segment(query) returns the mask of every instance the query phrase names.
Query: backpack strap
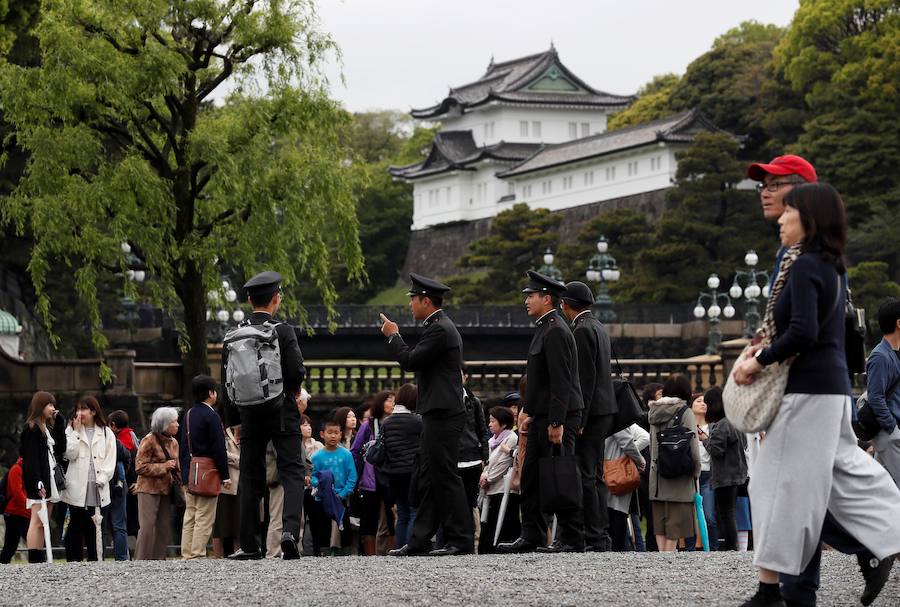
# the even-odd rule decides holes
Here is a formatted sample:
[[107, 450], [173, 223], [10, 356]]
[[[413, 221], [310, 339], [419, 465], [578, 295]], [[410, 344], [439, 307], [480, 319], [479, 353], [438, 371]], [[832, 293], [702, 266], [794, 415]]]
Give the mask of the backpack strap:
[[686, 404], [681, 408], [679, 410], [673, 418], [673, 423], [671, 427], [676, 427], [682, 424], [683, 416], [690, 406]]

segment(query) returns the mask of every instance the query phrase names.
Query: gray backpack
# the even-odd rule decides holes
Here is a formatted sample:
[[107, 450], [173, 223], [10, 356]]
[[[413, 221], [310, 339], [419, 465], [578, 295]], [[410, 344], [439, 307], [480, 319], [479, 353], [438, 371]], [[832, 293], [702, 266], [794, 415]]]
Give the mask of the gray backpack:
[[267, 321], [259, 325], [253, 325], [246, 322], [226, 333], [223, 346], [227, 353], [225, 369], [225, 388], [231, 402], [238, 406], [251, 406], [269, 401], [284, 394], [280, 346], [276, 329], [277, 323]]

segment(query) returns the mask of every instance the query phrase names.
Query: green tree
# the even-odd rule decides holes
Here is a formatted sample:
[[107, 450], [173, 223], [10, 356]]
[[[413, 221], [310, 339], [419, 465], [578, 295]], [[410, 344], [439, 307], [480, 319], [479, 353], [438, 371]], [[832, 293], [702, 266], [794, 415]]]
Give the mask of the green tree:
[[705, 284], [707, 275], [714, 271], [724, 280], [741, 261], [746, 250], [755, 249], [763, 260], [772, 259], [776, 243], [763, 219], [753, 193], [737, 190], [735, 186], [744, 178], [745, 164], [737, 160], [738, 142], [722, 133], [699, 133], [688, 148], [676, 154], [678, 161], [675, 184], [667, 193], [667, 209], [656, 226], [653, 245], [641, 251], [637, 256], [636, 270], [623, 275], [623, 285], [616, 285], [624, 300], [675, 303], [690, 301]]
[[815, 0], [801, 3], [787, 35], [776, 50], [776, 61], [793, 90], [804, 98], [810, 112], [794, 150], [810, 158], [822, 179], [831, 182], [844, 196], [851, 228], [851, 258], [886, 261], [893, 280], [900, 280], [900, 246], [896, 218], [900, 210], [900, 122], [900, 12], [896, 0]]
[[597, 253], [596, 244], [601, 236], [605, 237], [609, 243], [609, 253], [615, 257], [618, 266], [622, 271], [621, 281], [611, 285], [610, 289], [616, 299], [624, 303], [631, 302], [630, 298], [617, 296], [619, 292], [628, 293], [633, 283], [641, 282], [635, 270], [635, 262], [638, 254], [653, 244], [654, 232], [646, 213], [630, 208], [620, 208], [605, 211], [584, 225], [580, 231], [576, 243], [561, 245], [558, 257], [560, 267], [567, 280], [576, 280], [585, 281], [585, 273], [591, 257]]
[[672, 114], [670, 99], [672, 92], [679, 82], [680, 78], [677, 74], [669, 73], [655, 76], [638, 91], [638, 99], [626, 109], [616, 114], [609, 119], [607, 127], [610, 131], [642, 123], [664, 117]]
[[478, 273], [475, 278], [471, 276], [462, 276], [450, 280], [454, 303], [514, 303], [521, 299], [521, 290], [527, 269], [537, 269], [541, 264], [541, 256], [547, 247], [556, 248], [558, 237], [557, 229], [562, 217], [545, 209], [530, 209], [526, 203], [519, 203], [498, 214], [491, 223], [489, 235], [469, 244], [469, 253], [460, 258], [458, 265], [462, 268], [487, 271]]
[[876, 261], [866, 261], [849, 268], [848, 272], [854, 305], [865, 309], [869, 331], [867, 337], [870, 346], [874, 347], [882, 337], [877, 322], [877, 311], [881, 301], [888, 297], [900, 298], [900, 285], [889, 277], [887, 263]]
[[[0, 65], [0, 101], [22, 147], [30, 154], [23, 178], [1, 208], [2, 222], [33, 230], [35, 242], [29, 267], [38, 296], [38, 308], [48, 323], [52, 322], [47, 278], [56, 263], [70, 264], [97, 349], [106, 344], [100, 328], [97, 281], [103, 271], [128, 269], [119, 244], [127, 241], [153, 279], [146, 282], [149, 297], [167, 310], [181, 312], [186, 378], [206, 370], [206, 292], [220, 288], [220, 272], [228, 267], [249, 274], [267, 267], [282, 272], [287, 290], [304, 280], [314, 283], [326, 305], [335, 302], [336, 292], [329, 273], [332, 262], [344, 263], [351, 278], [362, 274], [354, 195], [361, 179], [356, 168], [342, 166], [348, 154], [336, 135], [346, 114], [325, 95], [318, 69], [322, 56], [336, 47], [330, 37], [317, 29], [314, 7], [306, 0], [244, 0], [224, 3], [201, 0], [149, 0], [136, 4], [110, 0], [45, 0], [36, 34], [41, 50], [42, 66], [29, 69], [8, 63]], [[221, 108], [209, 102], [227, 83], [234, 88]], [[135, 285], [120, 277], [124, 293], [135, 296]], [[288, 297], [287, 312], [297, 310]]]

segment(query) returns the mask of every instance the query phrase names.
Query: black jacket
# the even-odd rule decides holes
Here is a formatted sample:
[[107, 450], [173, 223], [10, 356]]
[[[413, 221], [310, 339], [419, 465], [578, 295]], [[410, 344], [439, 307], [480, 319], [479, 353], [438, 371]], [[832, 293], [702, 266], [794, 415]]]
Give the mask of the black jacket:
[[460, 437], [458, 462], [466, 462], [480, 460], [486, 464], [489, 456], [488, 442], [489, 438], [484, 410], [481, 402], [469, 389], [465, 389], [466, 424]]
[[22, 458], [23, 482], [27, 499], [40, 499], [38, 483], [43, 482], [47, 497], [51, 494], [50, 484], [51, 480], [51, 473], [48, 455], [48, 444], [47, 439], [42, 430], [38, 427], [26, 424], [21, 434], [20, 441], [20, 454]]
[[[211, 457], [215, 462], [222, 481], [229, 479], [229, 470], [227, 460], [224, 431], [220, 417], [212, 408], [203, 403], [195, 403], [185, 414], [180, 427], [178, 440], [182, 479], [184, 485], [188, 485], [189, 463], [192, 455], [196, 457]], [[190, 450], [188, 444], [188, 418], [190, 422]]]
[[580, 411], [583, 407], [578, 370], [578, 360], [575, 340], [567, 324], [554, 309], [536, 322], [537, 327], [529, 349], [526, 370], [528, 380], [527, 385], [525, 411], [531, 416], [547, 417], [550, 424], [563, 424], [568, 414], [575, 411]]
[[[296, 407], [293, 395], [299, 390], [306, 375], [306, 371], [303, 365], [303, 357], [299, 345], [295, 328], [285, 323], [279, 323], [276, 328], [281, 356], [282, 375], [284, 384], [283, 396], [286, 402], [286, 406]], [[220, 397], [223, 398], [228, 426], [240, 424], [238, 408], [231, 404], [226, 391], [223, 387]], [[253, 311], [248, 321], [254, 325], [260, 325], [267, 321], [280, 322], [265, 312]], [[224, 385], [228, 352], [223, 348], [222, 356], [221, 377]]]
[[575, 318], [573, 325], [573, 332], [578, 352], [578, 371], [584, 408], [582, 421], [586, 424], [590, 417], [613, 414], [618, 410], [613, 390], [610, 359], [611, 353], [610, 339], [606, 330], [600, 321], [592, 316], [589, 311]]
[[416, 455], [419, 451], [421, 434], [423, 429], [423, 424], [420, 416], [415, 413], [394, 413], [384, 420], [380, 429], [386, 455], [385, 463], [379, 468], [383, 472], [389, 474], [406, 474], [413, 472]]
[[713, 488], [744, 485], [748, 477], [748, 466], [746, 458], [747, 439], [745, 434], [735, 429], [727, 419], [723, 419], [710, 425], [708, 438], [703, 443], [711, 458], [711, 484]]
[[400, 364], [402, 370], [415, 372], [416, 382], [418, 389], [417, 412], [423, 415], [435, 410], [459, 411], [464, 409], [461, 372], [462, 362], [462, 343], [461, 338], [455, 326], [442, 310], [438, 310], [424, 322], [422, 335], [415, 347], [410, 348], [398, 333], [389, 338], [388, 346], [390, 353]]

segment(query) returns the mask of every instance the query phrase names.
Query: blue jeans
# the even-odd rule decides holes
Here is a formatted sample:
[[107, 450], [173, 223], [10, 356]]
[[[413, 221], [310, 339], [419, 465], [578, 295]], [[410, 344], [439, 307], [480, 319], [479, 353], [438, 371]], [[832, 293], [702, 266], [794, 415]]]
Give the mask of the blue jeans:
[[108, 514], [113, 535], [114, 557], [116, 561], [129, 561], [127, 525], [127, 498], [124, 494], [123, 496], [112, 496], [110, 504], [108, 508]]
[[400, 548], [408, 543], [410, 532], [414, 524], [416, 513], [416, 508], [411, 506], [409, 498], [409, 487], [411, 475], [410, 473], [395, 475], [393, 474], [389, 475], [389, 487], [397, 508], [397, 519], [395, 523], [395, 544], [397, 548]]
[[[704, 514], [707, 525], [710, 546], [710, 550], [718, 550], [719, 541], [718, 536], [718, 530], [716, 517], [715, 496], [714, 490], [711, 485], [711, 472], [707, 471], [701, 471], [699, 482]], [[692, 537], [685, 540], [686, 551], [693, 551], [696, 544], [696, 537]]]
[[634, 549], [638, 552], [645, 552], [646, 548], [640, 525], [640, 518], [637, 513], [631, 513], [630, 516], [634, 533]]

